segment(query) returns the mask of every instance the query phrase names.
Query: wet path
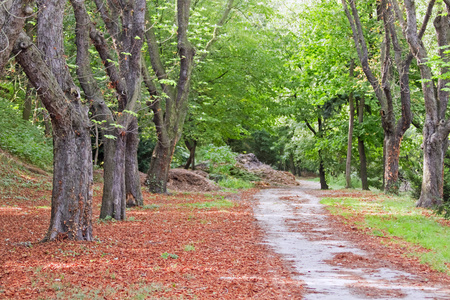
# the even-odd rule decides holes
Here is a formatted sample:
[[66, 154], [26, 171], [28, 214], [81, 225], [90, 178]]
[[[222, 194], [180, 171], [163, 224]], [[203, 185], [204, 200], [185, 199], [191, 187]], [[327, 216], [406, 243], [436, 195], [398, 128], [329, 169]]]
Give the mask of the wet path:
[[[415, 275], [384, 267], [366, 266], [359, 268], [348, 268], [341, 266], [328, 264], [325, 260], [330, 260], [338, 254], [352, 254], [367, 258], [369, 254], [362, 250], [355, 247], [352, 243], [334, 235], [324, 207], [319, 203], [320, 198], [306, 194], [303, 187], [283, 189], [269, 189], [263, 190], [254, 197], [260, 201], [254, 212], [259, 224], [266, 231], [265, 242], [292, 264], [299, 274], [296, 279], [301, 280], [306, 288], [305, 299], [415, 299], [450, 299], [450, 288], [430, 286], [425, 283], [420, 283]], [[301, 227], [305, 230], [297, 230]]]

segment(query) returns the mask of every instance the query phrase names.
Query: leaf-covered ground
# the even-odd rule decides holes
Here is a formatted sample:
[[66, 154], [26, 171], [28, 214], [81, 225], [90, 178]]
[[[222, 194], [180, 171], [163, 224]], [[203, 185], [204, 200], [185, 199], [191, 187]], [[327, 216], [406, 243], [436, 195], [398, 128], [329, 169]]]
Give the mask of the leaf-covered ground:
[[144, 208], [134, 208], [127, 211], [128, 220], [123, 222], [97, 221], [101, 199], [101, 184], [96, 184], [94, 202], [94, 242], [80, 242], [62, 241], [39, 244], [47, 229], [50, 218], [50, 179], [24, 172], [17, 173], [1, 174], [5, 178], [9, 174], [11, 185], [3, 186], [0, 196], [0, 299], [208, 299], [270, 299], [301, 298], [302, 288], [299, 283], [291, 279], [292, 275], [281, 259], [262, 244], [262, 234], [254, 221], [250, 200], [254, 191], [248, 191], [238, 196], [228, 197], [224, 194], [204, 195], [192, 193], [180, 193], [170, 196], [156, 196], [144, 192], [145, 204]]

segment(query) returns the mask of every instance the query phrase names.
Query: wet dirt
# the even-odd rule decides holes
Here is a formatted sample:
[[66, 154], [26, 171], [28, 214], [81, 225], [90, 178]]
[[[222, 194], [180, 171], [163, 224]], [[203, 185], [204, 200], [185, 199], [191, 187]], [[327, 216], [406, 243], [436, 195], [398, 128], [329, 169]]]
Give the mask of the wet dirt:
[[344, 236], [336, 233], [333, 222], [318, 197], [308, 194], [308, 190], [320, 188], [316, 182], [300, 181], [300, 187], [261, 190], [255, 197], [259, 201], [253, 210], [258, 223], [265, 232], [265, 244], [269, 245], [274, 251], [282, 255], [294, 269], [297, 274], [296, 279], [302, 282], [305, 288], [304, 299], [430, 299], [450, 299], [450, 287], [436, 284], [431, 284], [418, 275], [397, 269], [392, 264], [373, 258], [371, 253], [360, 248]]

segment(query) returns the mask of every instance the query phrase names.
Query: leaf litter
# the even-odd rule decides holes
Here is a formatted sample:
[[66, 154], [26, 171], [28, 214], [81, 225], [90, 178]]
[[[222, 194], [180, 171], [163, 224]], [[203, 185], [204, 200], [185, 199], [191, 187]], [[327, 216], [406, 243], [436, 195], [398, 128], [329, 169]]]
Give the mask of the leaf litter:
[[[35, 188], [23, 187], [14, 191], [24, 197], [19, 199], [13, 196], [12, 190], [7, 194], [1, 194], [0, 217], [0, 299], [149, 299], [270, 299], [301, 298], [302, 286], [298, 281], [292, 280], [292, 273], [281, 258], [262, 244], [262, 233], [254, 221], [251, 199], [256, 190], [251, 190], [232, 196], [215, 192], [209, 194], [191, 193], [179, 193], [171, 196], [150, 194], [144, 191], [144, 207], [127, 209], [127, 221], [95, 220], [99, 214], [101, 199], [101, 186], [97, 183], [94, 188], [93, 217], [95, 241], [89, 242], [58, 241], [46, 243], [40, 243], [46, 232], [50, 218], [51, 190], [36, 192]], [[195, 206], [185, 204], [214, 202], [227, 198], [235, 204], [230, 206], [199, 205]], [[50, 187], [51, 178], [41, 179]]]

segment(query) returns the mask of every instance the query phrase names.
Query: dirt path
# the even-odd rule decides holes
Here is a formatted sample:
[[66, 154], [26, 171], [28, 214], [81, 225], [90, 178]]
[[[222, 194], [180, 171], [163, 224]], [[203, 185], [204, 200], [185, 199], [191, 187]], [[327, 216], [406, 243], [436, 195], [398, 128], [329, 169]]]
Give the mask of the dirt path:
[[[263, 190], [254, 197], [260, 201], [254, 212], [259, 224], [266, 231], [265, 242], [292, 264], [298, 274], [297, 279], [302, 281], [306, 289], [305, 299], [450, 299], [450, 289], [447, 287], [431, 285], [415, 275], [394, 269], [388, 262], [373, 261], [369, 253], [357, 247], [349, 241], [336, 234], [331, 221], [324, 207], [319, 203], [320, 199], [307, 193], [307, 189], [318, 188], [316, 183], [302, 181], [300, 187], [281, 189], [269, 189]], [[338, 256], [351, 258], [355, 262], [350, 268], [334, 261]]]

